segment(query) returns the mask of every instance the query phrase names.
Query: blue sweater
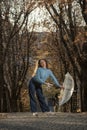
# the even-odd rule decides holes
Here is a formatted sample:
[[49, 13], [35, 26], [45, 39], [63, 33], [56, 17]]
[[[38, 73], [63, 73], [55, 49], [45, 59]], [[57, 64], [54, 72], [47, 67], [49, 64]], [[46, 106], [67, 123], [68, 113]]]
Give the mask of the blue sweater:
[[58, 81], [50, 69], [39, 67], [36, 72], [36, 75], [33, 77], [35, 81], [39, 83], [44, 84], [48, 77], [49, 78], [50, 77], [53, 81], [56, 86], [60, 87], [60, 85]]

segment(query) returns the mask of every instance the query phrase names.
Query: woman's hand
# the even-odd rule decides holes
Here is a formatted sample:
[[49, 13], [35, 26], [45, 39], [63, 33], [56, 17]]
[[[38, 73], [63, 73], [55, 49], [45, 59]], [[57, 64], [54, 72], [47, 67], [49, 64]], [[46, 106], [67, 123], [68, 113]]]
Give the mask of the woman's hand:
[[60, 89], [63, 89], [64, 91], [64, 86], [62, 85], [60, 85]]

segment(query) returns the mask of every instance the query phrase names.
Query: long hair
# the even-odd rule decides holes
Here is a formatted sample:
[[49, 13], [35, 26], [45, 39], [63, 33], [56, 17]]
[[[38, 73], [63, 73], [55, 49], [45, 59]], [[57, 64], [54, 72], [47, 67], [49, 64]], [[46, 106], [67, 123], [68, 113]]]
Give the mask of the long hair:
[[41, 60], [44, 60], [46, 63], [46, 68], [48, 68], [48, 63], [46, 59], [40, 59], [38, 62], [38, 68], [41, 67], [42, 67], [40, 63]]
[[35, 76], [36, 72], [39, 67], [42, 67], [40, 63], [41, 60], [44, 60], [46, 63], [46, 68], [48, 68], [48, 63], [46, 59], [41, 59], [37, 61], [35, 67], [34, 71], [32, 75], [32, 77]]

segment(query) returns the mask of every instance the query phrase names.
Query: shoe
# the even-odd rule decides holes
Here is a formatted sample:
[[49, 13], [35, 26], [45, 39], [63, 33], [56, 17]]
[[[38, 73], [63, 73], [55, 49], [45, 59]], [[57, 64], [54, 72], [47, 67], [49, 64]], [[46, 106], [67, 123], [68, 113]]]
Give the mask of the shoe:
[[38, 116], [38, 114], [39, 113], [35, 112], [34, 111], [33, 116]]

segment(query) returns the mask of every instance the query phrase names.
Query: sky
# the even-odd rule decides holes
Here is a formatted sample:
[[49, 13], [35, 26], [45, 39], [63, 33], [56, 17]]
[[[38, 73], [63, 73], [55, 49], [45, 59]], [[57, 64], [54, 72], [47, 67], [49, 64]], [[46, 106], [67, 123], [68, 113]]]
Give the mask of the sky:
[[[47, 32], [54, 31], [56, 30], [55, 25], [55, 24], [52, 19], [50, 15], [46, 9], [47, 8], [42, 7], [42, 8], [37, 7], [29, 16], [29, 25], [33, 25], [31, 24], [36, 23], [37, 24], [34, 29], [34, 31], [40, 32], [47, 31]], [[81, 15], [81, 12], [80, 7], [78, 3], [76, 3], [76, 0], [73, 4], [73, 11], [75, 11], [77, 19], [76, 18], [78, 25], [83, 26], [85, 25], [85, 23]], [[55, 6], [56, 7], [58, 8], [56, 3]]]
[[33, 24], [34, 23], [36, 23], [36, 25], [34, 29], [34, 31], [40, 31], [38, 32], [47, 31], [48, 32], [52, 30], [55, 30], [55, 24], [52, 19], [50, 15], [47, 10], [43, 7], [41, 8], [37, 7], [29, 16], [29, 26]]
[[[30, 13], [28, 18], [29, 22], [28, 23], [28, 27], [29, 31], [32, 31], [32, 25], [35, 24], [34, 30], [33, 31], [39, 32], [43, 32], [47, 31], [45, 32], [55, 31], [56, 29], [56, 27], [54, 26], [56, 26], [51, 17], [49, 13], [45, 7], [38, 7], [36, 8]], [[80, 14], [81, 10], [78, 8], [80, 8], [78, 4], [79, 3], [74, 2], [73, 5], [73, 10], [75, 11], [78, 24], [79, 25], [85, 25], [84, 21], [81, 16], [81, 12]], [[17, 7], [15, 7], [16, 6], [18, 6], [19, 4], [16, 3], [16, 5], [14, 4], [14, 7], [13, 7], [11, 9], [13, 12], [14, 14], [15, 9], [13, 8], [16, 8], [17, 9]], [[59, 3], [57, 3], [53, 6], [57, 7], [57, 10], [58, 8], [57, 4]], [[20, 21], [21, 22], [23, 18], [23, 16]], [[12, 18], [11, 20], [13, 20]]]

